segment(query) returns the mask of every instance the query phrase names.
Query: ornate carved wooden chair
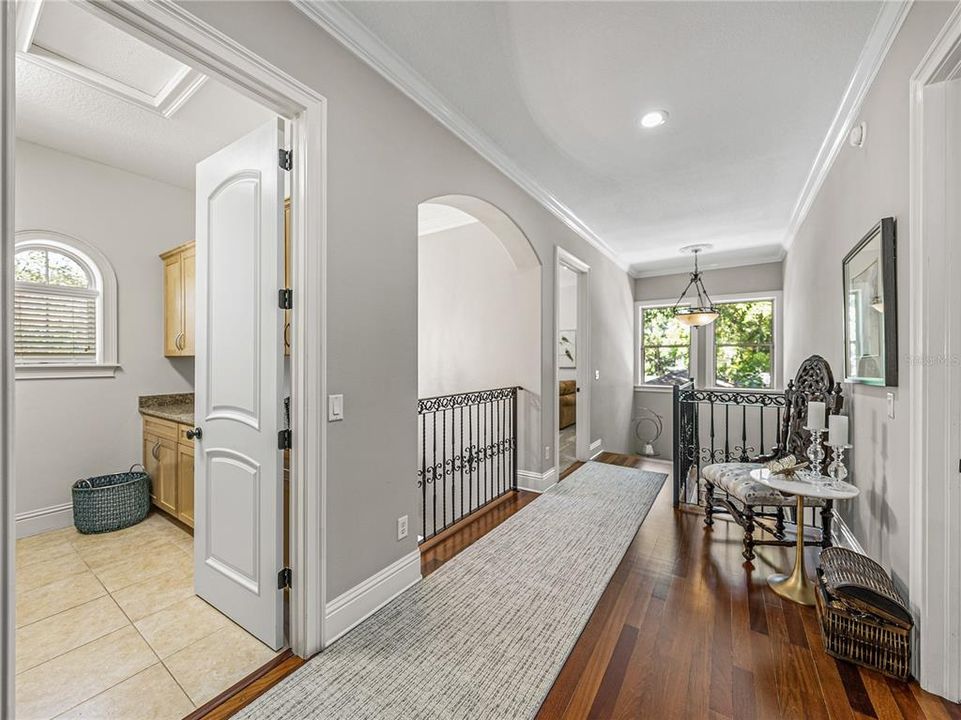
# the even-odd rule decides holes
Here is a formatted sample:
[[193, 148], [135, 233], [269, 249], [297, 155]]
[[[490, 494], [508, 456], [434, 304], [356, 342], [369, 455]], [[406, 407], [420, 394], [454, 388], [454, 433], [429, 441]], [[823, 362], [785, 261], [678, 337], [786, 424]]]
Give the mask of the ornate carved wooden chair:
[[[807, 461], [807, 451], [811, 441], [811, 433], [805, 429], [808, 403], [813, 400], [825, 402], [828, 414], [840, 414], [843, 400], [840, 384], [835, 383], [830, 365], [821, 356], [813, 355], [803, 362], [794, 380], [790, 381], [785, 392], [785, 404], [778, 444], [772, 452], [747, 463], [735, 462], [711, 464], [703, 468], [701, 474], [705, 482], [705, 525], [712, 526], [716, 514], [727, 514], [744, 529], [742, 556], [749, 562], [755, 558], [754, 548], [759, 545], [792, 546], [795, 541], [785, 539], [784, 512], [796, 503], [794, 496], [786, 496], [752, 479], [749, 471], [762, 467], [763, 463], [792, 454], [800, 461]], [[819, 507], [821, 518], [821, 539], [816, 541], [805, 541], [806, 545], [831, 546], [833, 502], [806, 498], [805, 507]], [[756, 540], [754, 536], [759, 527], [769, 531], [774, 539]], [[826, 452], [821, 472], [825, 473], [830, 453]]]

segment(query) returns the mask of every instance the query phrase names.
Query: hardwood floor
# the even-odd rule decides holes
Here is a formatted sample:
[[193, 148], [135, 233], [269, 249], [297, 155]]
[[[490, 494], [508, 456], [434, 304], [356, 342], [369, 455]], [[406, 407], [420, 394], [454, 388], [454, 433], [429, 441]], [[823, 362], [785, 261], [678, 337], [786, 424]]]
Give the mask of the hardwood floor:
[[224, 720], [232, 716], [305, 663], [306, 661], [292, 654], [289, 649], [279, 655], [273, 660], [241, 680], [233, 686], [183, 719], [184, 720]]
[[[707, 532], [700, 515], [672, 510], [670, 477], [615, 573], [540, 710], [537, 719], [664, 720], [671, 718], [697, 720], [865, 720], [961, 720], [961, 708], [923, 691], [916, 683], [906, 684], [831, 658], [822, 649], [815, 611], [783, 600], [766, 589], [767, 574], [789, 567], [792, 549], [760, 548], [754, 569], [741, 564], [740, 527], [720, 520]], [[457, 530], [422, 553], [422, 570], [426, 576], [535, 499], [538, 494], [522, 491]], [[244, 683], [196, 714], [208, 720], [228, 717], [301, 664], [299, 658], [291, 657]], [[669, 473], [669, 467], [636, 457], [603, 453], [599, 461]], [[578, 462], [564, 473], [564, 477], [582, 464]], [[810, 549], [811, 567], [816, 550]]]
[[[906, 684], [831, 658], [823, 651], [815, 611], [783, 600], [766, 588], [766, 575], [789, 567], [793, 550], [761, 548], [753, 569], [742, 564], [739, 527], [720, 520], [707, 532], [699, 515], [672, 510], [669, 480], [628, 550], [538, 714], [539, 720], [562, 718], [631, 719], [809, 719], [961, 719], [961, 708], [921, 690], [916, 683]], [[421, 564], [427, 575], [536, 497], [531, 493], [520, 493], [514, 500], [479, 518], [424, 554]], [[641, 458], [604, 453], [600, 462], [670, 472], [664, 464], [653, 465]]]
[[538, 493], [519, 490], [514, 495], [467, 522], [459, 528], [453, 528], [450, 534], [421, 553], [421, 573], [426, 577], [464, 549], [469, 546], [538, 497]]

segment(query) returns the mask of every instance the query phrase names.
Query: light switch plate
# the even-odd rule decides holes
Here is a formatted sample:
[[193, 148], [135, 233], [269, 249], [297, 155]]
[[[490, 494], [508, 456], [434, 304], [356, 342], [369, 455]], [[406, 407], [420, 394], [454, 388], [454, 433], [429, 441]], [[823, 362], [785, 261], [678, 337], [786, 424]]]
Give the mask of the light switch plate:
[[328, 418], [329, 422], [336, 422], [344, 420], [343, 395], [341, 394], [328, 395]]
[[889, 391], [886, 395], [887, 414], [888, 418], [893, 419], [895, 416], [895, 394]]

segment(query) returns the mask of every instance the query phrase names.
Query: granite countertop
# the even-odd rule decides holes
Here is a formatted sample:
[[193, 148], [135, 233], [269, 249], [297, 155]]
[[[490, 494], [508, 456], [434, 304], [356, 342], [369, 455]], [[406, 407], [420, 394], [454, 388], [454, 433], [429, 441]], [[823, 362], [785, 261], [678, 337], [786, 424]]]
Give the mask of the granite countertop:
[[138, 406], [141, 414], [191, 426], [195, 425], [194, 418], [194, 393], [182, 393], [180, 394], [169, 394], [140, 396]]

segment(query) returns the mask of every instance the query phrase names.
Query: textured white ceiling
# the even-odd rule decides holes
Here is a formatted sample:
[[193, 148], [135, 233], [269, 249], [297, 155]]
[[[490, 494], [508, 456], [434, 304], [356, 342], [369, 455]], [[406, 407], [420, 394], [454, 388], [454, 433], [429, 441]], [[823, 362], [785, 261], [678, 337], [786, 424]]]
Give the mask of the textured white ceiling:
[[[375, 2], [340, 4], [439, 93], [442, 98], [490, 138], [518, 166], [566, 206], [637, 271], [686, 266], [689, 260], [677, 254], [680, 246], [704, 242], [715, 244], [705, 263], [780, 258], [791, 212], [826, 134], [880, 8], [879, 2]], [[669, 125], [643, 132], [636, 124], [642, 112], [661, 107], [672, 113]]]
[[[276, 116], [263, 107], [209, 78], [172, 116], [166, 117], [29, 58], [30, 54], [18, 54], [16, 72], [16, 135], [22, 139], [182, 187], [193, 188], [197, 162]], [[49, 2], [42, 7], [35, 40], [56, 46], [58, 52], [118, 80], [153, 92], [182, 65], [77, 7], [65, 13], [61, 3]], [[67, 32], [71, 26], [82, 39]]]

